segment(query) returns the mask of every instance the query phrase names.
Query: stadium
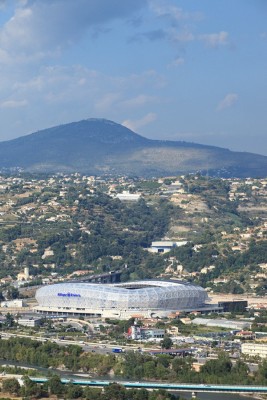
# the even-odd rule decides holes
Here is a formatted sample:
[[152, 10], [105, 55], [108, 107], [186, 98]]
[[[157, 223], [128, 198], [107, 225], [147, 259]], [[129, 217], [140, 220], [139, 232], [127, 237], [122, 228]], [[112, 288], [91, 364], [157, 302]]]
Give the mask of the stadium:
[[149, 317], [160, 317], [167, 316], [173, 312], [182, 311], [193, 311], [205, 309], [208, 305], [205, 303], [208, 299], [207, 294], [203, 288], [187, 282], [181, 281], [162, 281], [153, 280], [149, 281], [141, 281], [113, 284], [77, 283], [67, 283], [48, 285], [37, 290], [36, 295], [36, 299], [39, 305], [34, 309], [39, 313], [60, 315], [61, 314], [82, 315], [90, 317], [96, 317], [126, 319], [136, 316]]

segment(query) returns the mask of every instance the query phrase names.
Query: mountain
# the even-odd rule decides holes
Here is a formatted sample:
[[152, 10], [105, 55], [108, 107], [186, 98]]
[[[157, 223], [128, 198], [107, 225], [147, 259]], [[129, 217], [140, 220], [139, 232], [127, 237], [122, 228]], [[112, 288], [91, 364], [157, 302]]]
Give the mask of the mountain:
[[37, 172], [78, 172], [101, 175], [106, 174], [116, 175], [120, 174], [135, 176], [167, 176], [199, 171], [206, 171], [211, 175], [241, 177], [263, 177], [267, 175], [267, 157], [250, 153], [240, 152], [234, 152], [223, 148], [178, 141], [151, 140], [137, 134], [125, 127], [112, 121], [101, 119], [88, 119], [54, 127], [33, 133], [29, 135], [0, 143], [0, 168], [10, 168], [19, 167], [26, 171]]

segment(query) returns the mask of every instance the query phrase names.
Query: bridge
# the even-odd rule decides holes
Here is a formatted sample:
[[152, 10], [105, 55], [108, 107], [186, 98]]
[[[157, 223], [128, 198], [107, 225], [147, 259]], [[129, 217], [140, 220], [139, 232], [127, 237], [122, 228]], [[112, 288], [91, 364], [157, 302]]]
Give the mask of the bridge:
[[[267, 394], [267, 386], [260, 386], [238, 385], [201, 384], [170, 383], [141, 382], [119, 381], [81, 380], [71, 379], [61, 379], [62, 384], [68, 384], [70, 383], [78, 385], [86, 386], [99, 387], [104, 387], [114, 383], [120, 384], [126, 388], [132, 388], [155, 389], [164, 389], [169, 391], [190, 392], [202, 392], [225, 393], [256, 393]], [[39, 383], [44, 383], [48, 381], [48, 378], [31, 377], [30, 379], [34, 382]]]

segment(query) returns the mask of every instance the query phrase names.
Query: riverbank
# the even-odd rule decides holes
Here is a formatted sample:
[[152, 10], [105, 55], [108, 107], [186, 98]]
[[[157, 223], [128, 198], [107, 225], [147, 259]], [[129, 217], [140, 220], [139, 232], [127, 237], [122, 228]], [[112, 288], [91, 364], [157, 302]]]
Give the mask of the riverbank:
[[[50, 376], [53, 374], [57, 374], [62, 378], [71, 380], [74, 379], [110, 380], [112, 382], [111, 378], [106, 376], [98, 377], [91, 374], [85, 373], [74, 373], [69, 370], [54, 369], [35, 366], [29, 364], [12, 361], [4, 360], [0, 360], [0, 367], [12, 368], [19, 368], [28, 372], [27, 375], [35, 375]], [[216, 393], [216, 400], [266, 400], [267, 396], [255, 394], [255, 395], [219, 393]], [[215, 393], [197, 393], [197, 398], [200, 400], [215, 400]], [[173, 394], [181, 396], [187, 400], [192, 399], [192, 392], [175, 392]]]

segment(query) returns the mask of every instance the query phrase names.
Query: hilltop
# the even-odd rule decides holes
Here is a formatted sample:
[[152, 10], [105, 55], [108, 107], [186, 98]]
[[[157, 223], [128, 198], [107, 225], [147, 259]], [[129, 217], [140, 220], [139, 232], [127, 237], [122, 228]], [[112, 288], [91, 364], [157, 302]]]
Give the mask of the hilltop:
[[242, 152], [235, 152], [222, 148], [179, 141], [154, 140], [146, 138], [115, 122], [103, 119], [88, 119], [80, 121], [53, 127], [11, 140], [0, 143], [0, 168], [10, 168], [19, 167], [26, 171], [37, 172], [78, 172], [101, 175], [106, 174], [113, 175], [146, 176], [167, 176], [199, 171], [204, 171], [211, 175], [243, 177], [249, 176], [254, 177], [262, 177], [267, 175], [267, 157], [255, 154]]

